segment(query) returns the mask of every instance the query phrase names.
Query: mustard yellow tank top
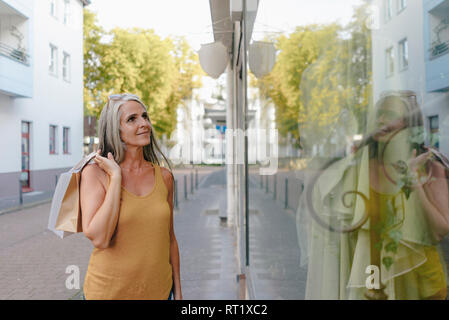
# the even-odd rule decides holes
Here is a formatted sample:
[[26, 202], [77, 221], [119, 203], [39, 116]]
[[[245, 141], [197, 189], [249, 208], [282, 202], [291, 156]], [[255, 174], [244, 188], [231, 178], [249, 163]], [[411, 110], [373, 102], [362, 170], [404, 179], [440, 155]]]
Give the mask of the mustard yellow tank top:
[[155, 172], [155, 183], [151, 192], [143, 196], [138, 196], [128, 191], [122, 186], [120, 210], [116, 232], [112, 239], [108, 248], [104, 249], [94, 248], [90, 258], [83, 289], [86, 299], [131, 299], [166, 300], [169, 296], [173, 284], [172, 275], [172, 267], [170, 261], [170, 209], [167, 199], [168, 191], [163, 180], [160, 167], [152, 162]]

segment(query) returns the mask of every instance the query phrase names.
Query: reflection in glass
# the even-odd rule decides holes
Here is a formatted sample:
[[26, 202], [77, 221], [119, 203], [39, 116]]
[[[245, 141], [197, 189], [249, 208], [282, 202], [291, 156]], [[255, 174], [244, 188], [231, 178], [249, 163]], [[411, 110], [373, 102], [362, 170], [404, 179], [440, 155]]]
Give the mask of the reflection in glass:
[[[277, 175], [257, 179], [261, 195], [254, 191], [250, 199], [261, 212], [250, 217], [250, 250], [255, 287], [273, 289], [265, 298], [351, 299], [445, 299], [447, 292], [447, 266], [449, 247], [446, 236], [449, 231], [449, 194], [447, 177], [449, 146], [447, 142], [449, 93], [449, 50], [444, 50], [449, 40], [446, 17], [449, 12], [449, 1], [398, 1], [376, 0], [369, 3], [362, 1], [352, 8], [352, 19], [347, 23], [329, 21], [304, 24], [298, 15], [297, 26], [288, 32], [265, 34], [264, 41], [273, 41], [277, 51], [276, 62], [272, 71], [260, 79], [250, 78], [251, 85], [258, 90], [261, 126], [266, 125], [268, 111], [274, 109], [274, 124], [279, 133], [280, 155]], [[262, 196], [270, 192], [279, 206], [262, 207]], [[298, 1], [303, 12], [313, 13], [314, 4]], [[294, 208], [295, 227], [292, 231], [288, 208]], [[255, 33], [263, 23], [256, 20]], [[328, 6], [330, 1], [322, 0], [320, 4]], [[258, 16], [266, 15], [262, 8]], [[273, 234], [267, 235], [265, 230], [272, 230]]]

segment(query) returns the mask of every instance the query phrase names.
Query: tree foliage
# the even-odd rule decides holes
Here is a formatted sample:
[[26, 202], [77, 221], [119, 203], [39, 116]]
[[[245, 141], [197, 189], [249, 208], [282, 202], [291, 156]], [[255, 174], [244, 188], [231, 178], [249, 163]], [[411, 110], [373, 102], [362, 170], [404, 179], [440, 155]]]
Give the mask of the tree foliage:
[[263, 97], [274, 103], [276, 110], [276, 118], [278, 131], [284, 137], [290, 132], [295, 141], [297, 147], [302, 146], [300, 142], [308, 132], [313, 133], [313, 140], [317, 143], [323, 143], [328, 137], [330, 127], [336, 123], [344, 110], [350, 112], [357, 119], [358, 131], [364, 127], [365, 117], [370, 101], [371, 93], [371, 33], [365, 26], [366, 16], [366, 5], [356, 9], [353, 19], [349, 25], [344, 27], [338, 24], [318, 25], [312, 25], [297, 27], [294, 32], [287, 36], [282, 35], [275, 39], [275, 46], [279, 52], [276, 63], [271, 73], [255, 82]]
[[99, 116], [101, 110], [111, 93], [130, 93], [137, 94], [148, 107], [152, 123], [158, 134], [165, 134], [169, 136], [176, 126], [176, 108], [192, 95], [192, 89], [201, 86], [200, 77], [201, 71], [197, 56], [185, 39], [161, 38], [152, 30], [141, 29], [137, 28], [127, 29], [116, 28], [106, 33], [97, 23], [95, 14], [85, 9], [84, 14], [84, 77], [85, 83], [84, 96], [85, 110], [87, 114]]

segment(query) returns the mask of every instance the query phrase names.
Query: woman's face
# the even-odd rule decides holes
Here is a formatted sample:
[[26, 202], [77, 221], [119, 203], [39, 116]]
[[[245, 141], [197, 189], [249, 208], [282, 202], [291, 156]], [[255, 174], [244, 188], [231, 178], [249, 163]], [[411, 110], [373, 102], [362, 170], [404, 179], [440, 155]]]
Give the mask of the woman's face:
[[380, 142], [384, 142], [388, 140], [392, 133], [406, 126], [406, 121], [405, 123], [404, 117], [406, 113], [405, 107], [400, 104], [385, 104], [381, 105], [377, 111], [376, 118], [376, 132], [373, 136], [374, 140]]
[[151, 132], [151, 127], [149, 117], [146, 111], [141, 104], [136, 101], [128, 101], [120, 107], [120, 136], [123, 142], [128, 146], [135, 146], [142, 147], [150, 144]]

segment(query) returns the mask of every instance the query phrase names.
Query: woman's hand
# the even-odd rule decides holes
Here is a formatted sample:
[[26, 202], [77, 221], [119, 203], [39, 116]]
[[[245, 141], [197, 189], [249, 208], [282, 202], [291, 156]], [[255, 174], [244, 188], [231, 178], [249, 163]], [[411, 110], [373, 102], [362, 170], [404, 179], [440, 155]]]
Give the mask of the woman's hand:
[[412, 157], [409, 161], [409, 166], [410, 170], [414, 173], [417, 173], [420, 168], [430, 159], [432, 155], [431, 151], [428, 151], [418, 156], [416, 156], [417, 151], [414, 149], [412, 155]]
[[111, 178], [116, 177], [120, 177], [121, 179], [121, 169], [120, 167], [115, 160], [110, 152], [108, 152], [107, 158], [101, 156], [101, 150], [98, 150], [96, 155], [94, 158], [94, 160], [100, 168], [104, 170]]

